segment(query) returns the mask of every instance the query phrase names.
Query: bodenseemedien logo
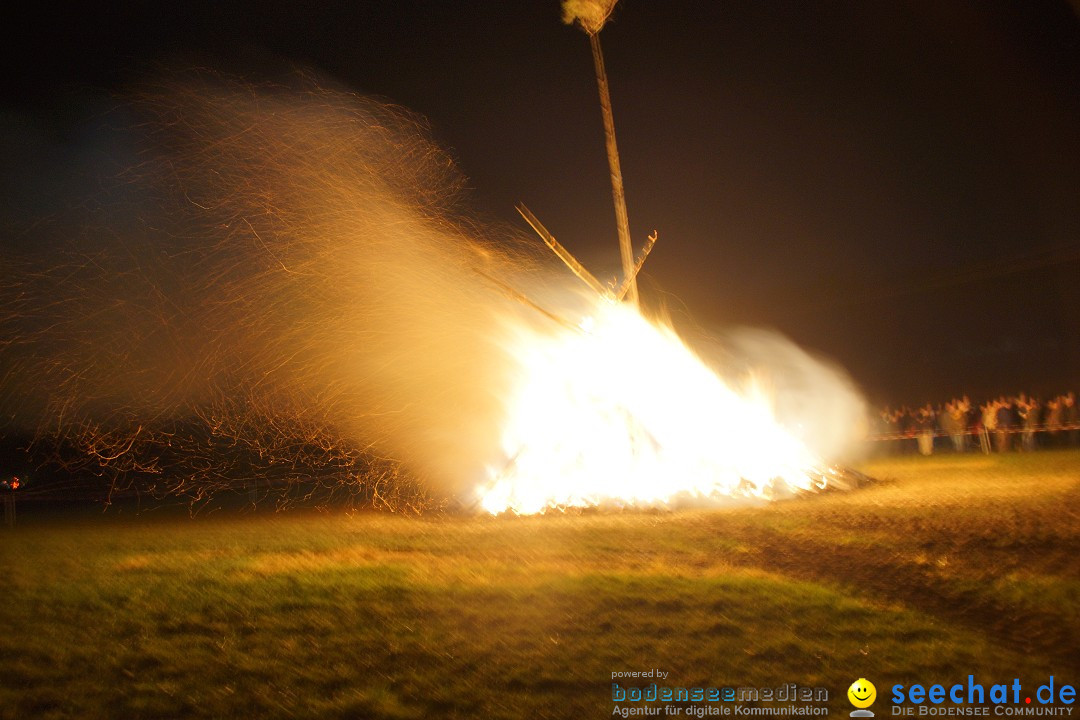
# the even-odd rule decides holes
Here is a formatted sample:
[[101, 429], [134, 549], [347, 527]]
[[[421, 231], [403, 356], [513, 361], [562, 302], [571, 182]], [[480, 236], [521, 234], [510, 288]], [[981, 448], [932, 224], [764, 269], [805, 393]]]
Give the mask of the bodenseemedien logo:
[[860, 678], [852, 683], [847, 692], [848, 698], [851, 703], [856, 709], [850, 713], [850, 717], [874, 717], [874, 713], [868, 709], [874, 702], [876, 698], [876, 688], [870, 681], [865, 678]]
[[[665, 716], [702, 718], [708, 716], [788, 716], [803, 717], [828, 715], [829, 692], [827, 688], [801, 686], [796, 683], [785, 683], [777, 687], [727, 686], [689, 687], [661, 685], [650, 683], [644, 687], [632, 686], [624, 687], [614, 681], [611, 685], [613, 706], [611, 715], [625, 718], [635, 716]], [[665, 680], [668, 674], [655, 675], [632, 672], [635, 677], [660, 677]], [[619, 677], [629, 673], [619, 673]]]

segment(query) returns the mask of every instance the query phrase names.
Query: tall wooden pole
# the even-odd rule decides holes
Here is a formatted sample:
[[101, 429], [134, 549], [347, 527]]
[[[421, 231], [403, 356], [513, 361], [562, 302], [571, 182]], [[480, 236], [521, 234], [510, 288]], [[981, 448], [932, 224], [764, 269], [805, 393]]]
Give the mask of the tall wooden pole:
[[635, 273], [635, 263], [629, 229], [629, 225], [619, 157], [616, 140], [608, 83], [598, 33], [589, 32], [603, 118], [610, 171], [624, 281], [630, 279], [625, 295], [625, 300], [637, 307], [638, 303], [638, 296]]

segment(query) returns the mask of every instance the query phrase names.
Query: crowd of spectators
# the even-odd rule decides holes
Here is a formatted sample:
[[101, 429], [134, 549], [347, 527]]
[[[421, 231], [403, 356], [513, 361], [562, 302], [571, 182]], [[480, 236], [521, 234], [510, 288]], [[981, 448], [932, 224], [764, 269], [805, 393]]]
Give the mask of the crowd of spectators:
[[936, 448], [949, 447], [959, 453], [977, 447], [984, 452], [1018, 450], [1033, 450], [1039, 447], [1080, 446], [1080, 407], [1073, 391], [1044, 400], [1021, 393], [1015, 396], [1000, 396], [978, 404], [971, 401], [966, 395], [935, 406], [929, 403], [921, 407], [883, 407], [872, 420], [870, 439], [885, 442], [892, 449], [904, 452], [917, 451], [924, 455], [932, 454]]

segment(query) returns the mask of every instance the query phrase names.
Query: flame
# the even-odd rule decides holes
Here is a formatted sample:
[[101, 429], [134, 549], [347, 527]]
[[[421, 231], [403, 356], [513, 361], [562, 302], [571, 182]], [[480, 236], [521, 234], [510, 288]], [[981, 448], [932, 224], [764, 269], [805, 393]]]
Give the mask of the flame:
[[739, 392], [728, 385], [682, 342], [671, 328], [651, 322], [625, 304], [600, 302], [576, 332], [568, 329], [552, 334], [518, 327], [511, 348], [520, 366], [520, 375], [508, 407], [501, 440], [506, 463], [489, 469], [489, 480], [477, 489], [480, 506], [491, 513], [533, 514], [555, 509], [601, 506], [668, 507], [684, 501], [715, 501], [741, 497], [771, 498], [798, 490], [821, 489], [829, 480], [818, 459], [775, 419], [769, 397], [753, 382]]

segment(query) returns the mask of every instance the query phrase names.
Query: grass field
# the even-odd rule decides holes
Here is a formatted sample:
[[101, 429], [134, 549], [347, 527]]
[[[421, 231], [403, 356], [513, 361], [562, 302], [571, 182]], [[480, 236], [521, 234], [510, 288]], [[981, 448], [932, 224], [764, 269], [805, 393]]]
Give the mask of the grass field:
[[893, 683], [962, 681], [971, 673], [984, 682], [1080, 681], [1080, 452], [1048, 451], [1030, 454], [910, 457], [870, 462], [862, 468], [881, 480], [870, 487], [755, 508], [673, 513], [600, 514], [530, 518], [410, 518], [365, 514], [210, 515], [193, 520], [156, 513], [29, 519], [0, 537], [0, 717], [162, 717], [583, 718], [611, 716], [611, 672], [660, 668], [675, 686], [775, 686], [788, 682], [829, 688], [831, 714], [849, 712], [844, 690], [861, 675], [878, 684], [878, 716], [888, 715], [887, 687]]

